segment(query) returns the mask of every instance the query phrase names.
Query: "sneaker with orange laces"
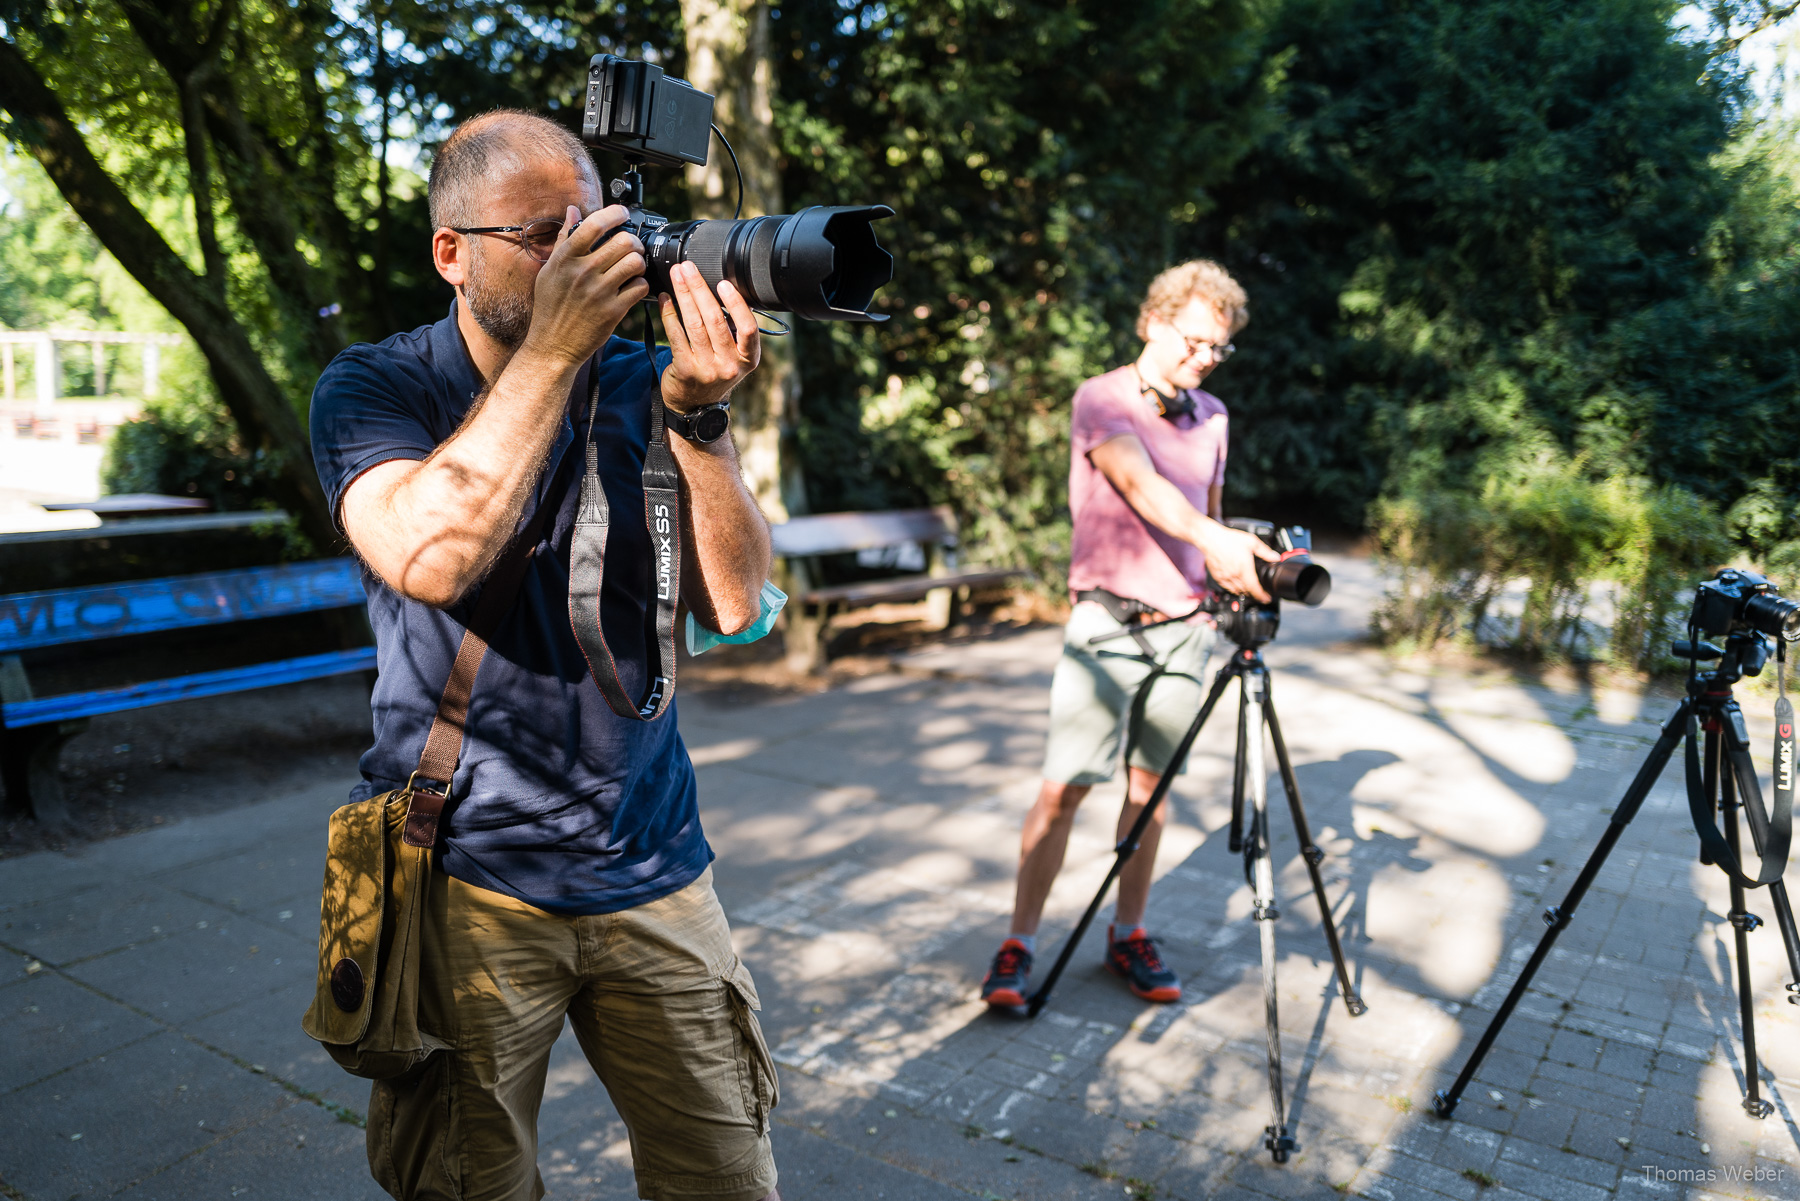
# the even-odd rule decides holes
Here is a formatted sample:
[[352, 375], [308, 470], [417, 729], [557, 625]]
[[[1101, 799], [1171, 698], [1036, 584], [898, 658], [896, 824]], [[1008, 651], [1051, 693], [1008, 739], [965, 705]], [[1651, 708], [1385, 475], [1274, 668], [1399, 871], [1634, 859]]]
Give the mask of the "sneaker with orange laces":
[[1178, 976], [1165, 965], [1154, 943], [1142, 926], [1126, 931], [1122, 938], [1115, 938], [1115, 927], [1109, 927], [1105, 965], [1108, 970], [1125, 979], [1134, 995], [1151, 1002], [1166, 1003], [1178, 1001], [1181, 996], [1181, 985]]
[[1000, 947], [982, 984], [980, 998], [991, 1006], [1003, 1008], [1020, 1009], [1026, 1005], [1027, 980], [1033, 961], [1032, 953], [1017, 939], [1007, 938]]

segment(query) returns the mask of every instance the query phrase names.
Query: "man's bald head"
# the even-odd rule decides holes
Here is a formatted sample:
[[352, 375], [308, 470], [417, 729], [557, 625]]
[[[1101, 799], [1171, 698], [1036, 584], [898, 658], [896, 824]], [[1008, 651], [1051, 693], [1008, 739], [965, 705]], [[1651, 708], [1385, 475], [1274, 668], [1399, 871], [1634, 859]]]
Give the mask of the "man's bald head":
[[434, 228], [465, 227], [480, 224], [481, 191], [496, 176], [514, 172], [530, 162], [547, 161], [570, 164], [593, 186], [597, 198], [602, 192], [599, 176], [584, 144], [565, 128], [541, 116], [521, 110], [500, 108], [464, 122], [438, 149], [429, 174], [428, 195], [430, 217]]

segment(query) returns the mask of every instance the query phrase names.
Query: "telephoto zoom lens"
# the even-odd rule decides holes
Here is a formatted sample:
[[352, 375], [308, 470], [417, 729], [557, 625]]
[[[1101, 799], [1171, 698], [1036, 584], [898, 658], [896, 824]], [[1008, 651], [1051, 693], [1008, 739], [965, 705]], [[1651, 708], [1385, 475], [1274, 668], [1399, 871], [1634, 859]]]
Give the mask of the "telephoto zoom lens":
[[1330, 592], [1331, 582], [1329, 571], [1323, 566], [1313, 561], [1303, 549], [1289, 552], [1278, 562], [1256, 561], [1257, 576], [1264, 589], [1274, 598], [1302, 603], [1315, 608], [1326, 599]]
[[893, 278], [893, 258], [877, 241], [871, 222], [894, 214], [886, 205], [807, 207], [794, 214], [731, 220], [705, 220], [670, 224], [648, 231], [642, 236], [649, 262], [647, 276], [653, 292], [669, 292], [670, 270], [679, 262], [692, 262], [714, 291], [722, 280], [730, 280], [754, 309], [791, 312], [806, 319], [875, 322], [888, 317], [868, 311], [875, 291]]
[[1790, 641], [1800, 638], [1800, 602], [1786, 599], [1772, 592], [1762, 592], [1750, 597], [1743, 606], [1742, 615], [1744, 622], [1763, 634], [1780, 637]]

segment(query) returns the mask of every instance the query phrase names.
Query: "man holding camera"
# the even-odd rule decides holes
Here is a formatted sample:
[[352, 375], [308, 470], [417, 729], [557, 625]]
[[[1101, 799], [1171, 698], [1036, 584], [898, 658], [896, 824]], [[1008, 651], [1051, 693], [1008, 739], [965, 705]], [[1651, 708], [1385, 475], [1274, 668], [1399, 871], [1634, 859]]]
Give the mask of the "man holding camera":
[[[996, 1008], [1024, 1007], [1041, 911], [1064, 858], [1076, 811], [1094, 784], [1112, 779], [1123, 729], [1130, 751], [1127, 794], [1117, 828], [1122, 839], [1165, 771], [1184, 769], [1170, 760], [1203, 697], [1203, 674], [1216, 637], [1211, 618], [1198, 616], [1106, 644], [1111, 651], [1152, 653], [1169, 671], [1155, 681], [1136, 718], [1132, 702], [1151, 669], [1138, 661], [1100, 653], [1089, 640], [1193, 611], [1211, 587], [1268, 600], [1255, 575], [1255, 560], [1280, 558], [1256, 537], [1222, 525], [1222, 491], [1227, 443], [1226, 408], [1198, 385], [1232, 353], [1231, 339], [1247, 322], [1247, 298], [1241, 287], [1216, 263], [1198, 259], [1166, 270], [1151, 283], [1136, 326], [1144, 348], [1134, 363], [1085, 382], [1073, 398], [1070, 503], [1073, 520], [1070, 578], [1073, 608], [1053, 681], [1044, 781], [1024, 825], [1012, 927], [982, 984], [981, 997]], [[1146, 1001], [1171, 1002], [1181, 997], [1180, 980], [1165, 965], [1143, 923], [1166, 808], [1159, 808], [1120, 876], [1115, 918], [1108, 932], [1105, 965]]]
[[[373, 697], [375, 738], [355, 800], [406, 785], [425, 744], [484, 580], [518, 530], [536, 531], [515, 598], [492, 634], [466, 703], [462, 752], [440, 828], [422, 938], [420, 1023], [439, 1049], [412, 1072], [374, 1084], [366, 1136], [374, 1178], [395, 1198], [526, 1200], [543, 1196], [535, 1130], [551, 1051], [566, 1017], [628, 1128], [641, 1197], [752, 1201], [777, 1195], [767, 1127], [777, 1093], [773, 1065], [755, 1018], [756, 996], [711, 886], [711, 852], [699, 825], [694, 774], [671, 710], [649, 721], [619, 716], [601, 695], [571, 624], [571, 548], [584, 460], [595, 461], [612, 515], [598, 596], [589, 596], [627, 694], [645, 693], [658, 647], [644, 620], [657, 599], [642, 480], [657, 369], [681, 486], [680, 595], [700, 623], [727, 634], [755, 624], [771, 557], [768, 529], [744, 483], [716, 410], [760, 361], [755, 316], [728, 282], [714, 296], [691, 264], [675, 268], [659, 306], [671, 352], [653, 367], [642, 346], [612, 334], [648, 290], [641, 244], [621, 230], [626, 210], [603, 206], [601, 184], [584, 145], [558, 125], [527, 113], [500, 111], [464, 123], [436, 154], [429, 183], [435, 269], [457, 292], [449, 317], [432, 326], [343, 352], [321, 377], [311, 408], [315, 456], [337, 519], [362, 560], [381, 669]], [[713, 409], [708, 441], [693, 414]]]

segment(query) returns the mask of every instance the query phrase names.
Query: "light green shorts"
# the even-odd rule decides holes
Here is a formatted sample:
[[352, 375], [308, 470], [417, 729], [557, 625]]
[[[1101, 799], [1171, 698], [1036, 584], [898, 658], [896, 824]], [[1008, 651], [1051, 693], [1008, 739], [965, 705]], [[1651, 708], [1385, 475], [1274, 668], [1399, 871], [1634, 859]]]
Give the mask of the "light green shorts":
[[[1097, 648], [1088, 646], [1088, 639], [1124, 628], [1097, 603], [1077, 603], [1066, 628], [1064, 648], [1053, 677], [1044, 779], [1056, 782], [1089, 786], [1113, 778], [1130, 706], [1150, 668], [1136, 660], [1097, 653], [1102, 650], [1131, 654], [1140, 653], [1136, 641], [1128, 637], [1109, 640]], [[1198, 621], [1165, 625], [1144, 633], [1160, 660], [1172, 669], [1153, 684], [1130, 765], [1161, 775], [1167, 771], [1179, 741], [1194, 718], [1210, 684], [1205, 672], [1217, 633], [1210, 623]]]

